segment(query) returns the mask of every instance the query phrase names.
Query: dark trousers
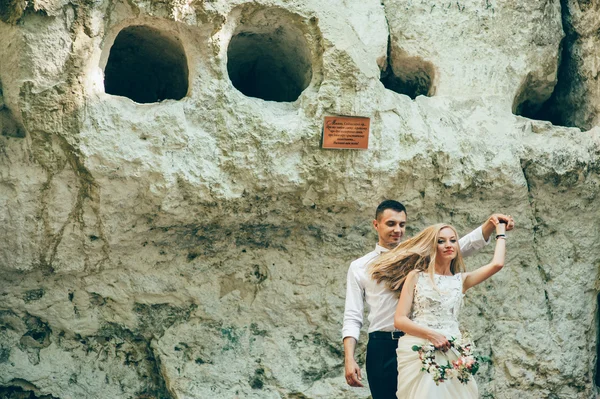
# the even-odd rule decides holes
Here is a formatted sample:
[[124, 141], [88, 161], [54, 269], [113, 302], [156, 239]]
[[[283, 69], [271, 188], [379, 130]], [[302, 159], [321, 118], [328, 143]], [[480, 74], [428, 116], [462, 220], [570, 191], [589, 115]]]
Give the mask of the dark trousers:
[[367, 345], [366, 360], [366, 369], [369, 386], [373, 399], [396, 399], [397, 381], [398, 376], [396, 352], [398, 341], [390, 339], [374, 339], [370, 338]]

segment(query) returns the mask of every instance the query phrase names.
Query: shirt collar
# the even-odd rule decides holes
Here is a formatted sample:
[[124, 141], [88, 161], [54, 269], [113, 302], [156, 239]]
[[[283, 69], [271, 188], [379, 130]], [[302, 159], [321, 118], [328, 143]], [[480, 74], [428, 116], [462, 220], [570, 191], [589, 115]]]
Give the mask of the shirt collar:
[[375, 247], [375, 252], [378, 254], [384, 253], [389, 251], [390, 250], [386, 248], [382, 246], [381, 246], [377, 243]]

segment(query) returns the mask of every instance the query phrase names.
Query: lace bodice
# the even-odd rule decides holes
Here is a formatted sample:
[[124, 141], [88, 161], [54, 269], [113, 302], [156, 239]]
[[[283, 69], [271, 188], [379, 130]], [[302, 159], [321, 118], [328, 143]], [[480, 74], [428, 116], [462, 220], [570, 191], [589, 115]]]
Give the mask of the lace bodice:
[[433, 286], [430, 276], [426, 273], [420, 272], [418, 276], [414, 291], [413, 303], [412, 305], [410, 319], [418, 324], [435, 330], [449, 337], [461, 338], [461, 334], [459, 328], [458, 318], [460, 309], [464, 295], [462, 292], [462, 274], [457, 274], [452, 276], [434, 275], [434, 278], [437, 289]]

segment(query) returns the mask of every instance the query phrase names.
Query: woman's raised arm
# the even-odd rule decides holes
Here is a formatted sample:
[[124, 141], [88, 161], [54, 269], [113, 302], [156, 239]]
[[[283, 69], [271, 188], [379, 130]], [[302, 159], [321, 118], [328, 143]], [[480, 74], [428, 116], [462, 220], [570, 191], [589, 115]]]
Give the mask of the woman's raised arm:
[[505, 226], [504, 222], [496, 225], [496, 231], [497, 237], [495, 250], [492, 262], [484, 266], [483, 266], [472, 272], [467, 272], [463, 274], [463, 293], [475, 285], [479, 284], [498, 272], [503, 268], [505, 260], [506, 245]]

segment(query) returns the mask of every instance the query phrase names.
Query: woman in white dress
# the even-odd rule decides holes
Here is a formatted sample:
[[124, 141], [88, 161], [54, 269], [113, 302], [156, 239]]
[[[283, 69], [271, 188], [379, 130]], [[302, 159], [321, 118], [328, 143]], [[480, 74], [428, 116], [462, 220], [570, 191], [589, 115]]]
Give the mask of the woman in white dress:
[[461, 339], [458, 321], [458, 316], [464, 294], [468, 289], [484, 281], [502, 269], [505, 258], [505, 225], [499, 222], [496, 226], [496, 246], [494, 256], [490, 263], [471, 272], [466, 272], [458, 243], [458, 235], [452, 226], [445, 224], [432, 225], [413, 238], [406, 241], [380, 258], [371, 268], [372, 277], [379, 282], [385, 283], [390, 289], [401, 292], [395, 316], [395, 327], [406, 334], [398, 340], [397, 356], [398, 360], [398, 399], [461, 399], [478, 398], [478, 390], [475, 380], [471, 377], [466, 384], [455, 378], [446, 379], [442, 382], [436, 382], [431, 374], [423, 370], [423, 365], [418, 352], [412, 350], [413, 346], [433, 345], [436, 349], [436, 363], [443, 365], [458, 358], [454, 350], [450, 350], [452, 338]]

